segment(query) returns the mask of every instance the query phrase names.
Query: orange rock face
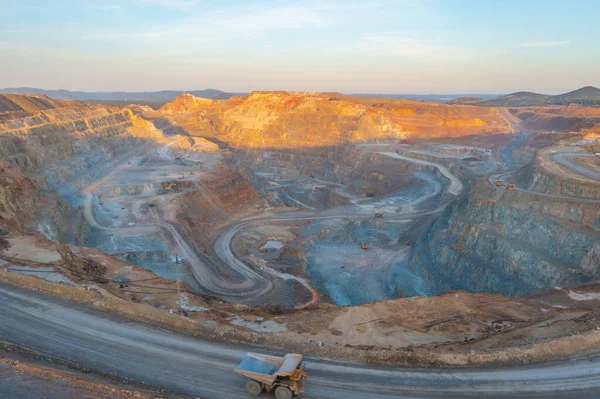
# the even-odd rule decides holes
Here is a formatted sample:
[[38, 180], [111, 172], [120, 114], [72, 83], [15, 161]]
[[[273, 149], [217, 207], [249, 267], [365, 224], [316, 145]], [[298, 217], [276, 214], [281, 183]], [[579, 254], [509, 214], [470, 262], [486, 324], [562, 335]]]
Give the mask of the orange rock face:
[[417, 102], [401, 100], [373, 99], [345, 96], [334, 93], [254, 92], [245, 97], [234, 97], [226, 101], [216, 101], [196, 98], [190, 95], [183, 95], [162, 107], [159, 111], [171, 124], [182, 129], [191, 135], [215, 137], [238, 147], [257, 148], [264, 147], [279, 148], [312, 147], [378, 140], [400, 139], [416, 137], [424, 138], [468, 135], [484, 133], [501, 133], [509, 131], [509, 126], [496, 109], [480, 107]]
[[158, 111], [162, 113], [169, 114], [207, 110], [214, 106], [219, 107], [220, 103], [211, 99], [199, 98], [193, 96], [189, 94], [182, 94], [173, 101], [162, 106]]

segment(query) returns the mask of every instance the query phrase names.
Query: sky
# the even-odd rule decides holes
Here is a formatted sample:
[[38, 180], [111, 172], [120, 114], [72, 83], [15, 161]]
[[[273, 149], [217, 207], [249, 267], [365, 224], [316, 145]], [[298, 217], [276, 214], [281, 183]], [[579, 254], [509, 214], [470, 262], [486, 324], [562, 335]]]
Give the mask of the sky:
[[261, 90], [335, 91], [345, 93], [500, 93], [528, 90], [550, 94], [565, 92], [587, 85], [600, 86], [600, 1], [594, 0], [307, 0], [293, 1], [271, 0], [0, 0], [0, 87], [29, 87], [91, 91], [152, 91], [168, 89], [185, 90], [212, 88], [234, 92]]

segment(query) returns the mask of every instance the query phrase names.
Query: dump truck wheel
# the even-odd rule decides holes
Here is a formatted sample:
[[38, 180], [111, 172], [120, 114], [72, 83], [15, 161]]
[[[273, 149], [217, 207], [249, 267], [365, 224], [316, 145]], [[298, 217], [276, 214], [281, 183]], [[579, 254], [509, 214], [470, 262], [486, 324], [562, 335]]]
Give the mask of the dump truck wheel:
[[278, 399], [292, 399], [293, 395], [290, 389], [286, 387], [282, 386], [278, 386], [275, 390], [275, 397]]
[[256, 396], [260, 395], [262, 392], [262, 388], [261, 384], [256, 381], [252, 380], [251, 380], [247, 382], [246, 387], [246, 391], [250, 394]]

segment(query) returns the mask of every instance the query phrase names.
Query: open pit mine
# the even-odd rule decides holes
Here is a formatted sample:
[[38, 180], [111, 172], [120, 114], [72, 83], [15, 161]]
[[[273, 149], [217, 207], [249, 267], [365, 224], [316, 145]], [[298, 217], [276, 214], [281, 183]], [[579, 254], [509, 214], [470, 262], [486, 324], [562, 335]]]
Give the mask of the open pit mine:
[[513, 364], [565, 356], [600, 345], [597, 329], [600, 306], [600, 116], [598, 109], [576, 106], [499, 108], [352, 97], [333, 93], [257, 92], [224, 100], [209, 100], [185, 94], [156, 110], [139, 104], [122, 107], [55, 100], [39, 95], [0, 95], [0, 282], [28, 287], [108, 312], [213, 339], [264, 346], [325, 357], [404, 366], [449, 366]]

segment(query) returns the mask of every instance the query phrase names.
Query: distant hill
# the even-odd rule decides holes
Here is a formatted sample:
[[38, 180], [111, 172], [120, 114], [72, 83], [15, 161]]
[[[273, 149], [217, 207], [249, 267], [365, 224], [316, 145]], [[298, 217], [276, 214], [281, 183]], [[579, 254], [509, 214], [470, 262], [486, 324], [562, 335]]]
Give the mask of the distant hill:
[[460, 98], [477, 98], [483, 101], [497, 98], [500, 94], [397, 94], [357, 93], [355, 94], [350, 94], [350, 96], [366, 97], [371, 98], [382, 98], [403, 99], [415, 101], [419, 101], [443, 103], [450, 103]]
[[582, 88], [568, 93], [557, 95], [552, 97], [552, 103], [556, 104], [575, 103], [580, 103], [591, 102], [600, 105], [600, 89], [592, 86], [587, 86]]
[[587, 86], [564, 94], [556, 95], [548, 95], [530, 92], [518, 92], [502, 96], [496, 99], [481, 102], [476, 104], [482, 106], [494, 107], [505, 106], [512, 106], [516, 107], [521, 106], [561, 105], [578, 104], [589, 106], [600, 106], [600, 89], [591, 86]]
[[9, 94], [26, 94], [45, 95], [56, 100], [75, 100], [89, 102], [116, 104], [142, 103], [157, 107], [171, 101], [183, 93], [188, 93], [200, 98], [221, 99], [227, 99], [236, 94], [213, 89], [183, 91], [169, 90], [153, 92], [91, 92], [60, 90], [47, 90], [35, 88], [19, 87], [21, 88], [10, 88], [0, 89], [0, 93]]
[[496, 99], [482, 102], [477, 105], [494, 107], [499, 106], [523, 106], [548, 105], [548, 98], [552, 96], [550, 96], [531, 92], [518, 92], [502, 96]]
[[449, 100], [448, 104], [453, 105], [475, 105], [484, 101], [483, 99], [479, 97], [474, 97], [464, 96], [450, 101]]
[[[389, 94], [365, 93], [351, 94], [351, 96], [374, 98], [385, 98], [454, 104], [475, 105], [491, 107], [499, 107], [506, 106], [511, 107], [578, 104], [588, 106], [600, 107], [600, 88], [588, 86], [564, 94], [556, 95], [548, 95], [524, 91], [500, 96], [496, 94]], [[230, 93], [212, 89], [184, 91], [170, 90], [151, 92], [91, 92], [60, 90], [47, 90], [35, 88], [21, 87], [0, 89], [0, 94], [23, 94], [44, 95], [56, 100], [76, 100], [85, 102], [118, 105], [125, 106], [132, 103], [148, 105], [156, 109], [185, 93], [189, 93], [195, 97], [216, 100], [227, 99], [235, 95], [246, 95], [246, 93]]]

